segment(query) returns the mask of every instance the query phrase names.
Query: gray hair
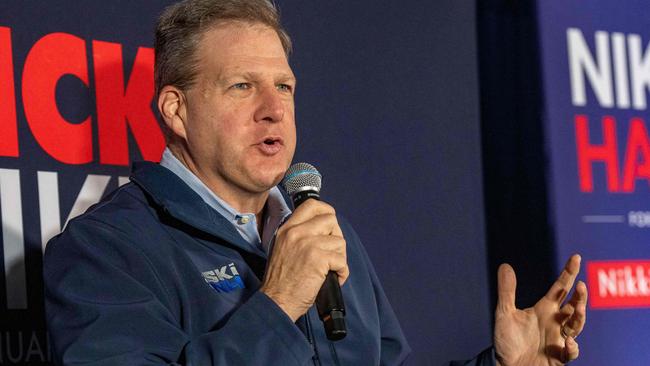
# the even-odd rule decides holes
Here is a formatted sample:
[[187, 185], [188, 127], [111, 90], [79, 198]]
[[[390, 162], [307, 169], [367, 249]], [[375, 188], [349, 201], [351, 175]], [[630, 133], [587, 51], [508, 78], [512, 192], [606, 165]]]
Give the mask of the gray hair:
[[196, 48], [204, 33], [221, 22], [228, 21], [239, 21], [264, 24], [276, 31], [287, 56], [291, 53], [292, 43], [286, 31], [282, 28], [278, 11], [275, 5], [269, 0], [184, 0], [166, 8], [159, 18], [157, 23], [155, 35], [155, 64], [154, 68], [156, 96], [165, 85], [173, 85], [182, 90], [186, 90], [194, 84], [196, 77], [198, 60], [196, 54]]

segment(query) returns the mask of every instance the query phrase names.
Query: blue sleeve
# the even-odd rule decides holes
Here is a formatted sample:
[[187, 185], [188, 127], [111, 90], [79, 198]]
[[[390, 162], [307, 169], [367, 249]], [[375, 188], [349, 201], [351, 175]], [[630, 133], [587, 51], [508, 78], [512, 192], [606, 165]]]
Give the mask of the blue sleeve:
[[282, 365], [304, 365], [311, 359], [312, 350], [304, 336], [291, 320], [274, 302], [261, 292], [255, 293], [229, 317], [227, 321], [204, 334], [190, 336], [183, 329], [192, 329], [192, 324], [184, 324], [182, 311], [171, 310], [175, 294], [163, 285], [148, 258], [126, 238], [100, 223], [75, 222], [70, 224], [64, 233], [49, 242], [44, 259], [44, 274], [47, 322], [51, 341], [53, 358], [56, 365], [85, 365], [89, 366], [118, 365], [267, 365], [269, 360]]
[[359, 249], [362, 258], [368, 270], [372, 283], [380, 322], [381, 342], [381, 351], [380, 366], [386, 366], [403, 365], [411, 351], [397, 318], [389, 302], [378, 277], [366, 251], [356, 233], [351, 226], [346, 220], [339, 218], [340, 225], [346, 234], [347, 241], [351, 239], [356, 243], [348, 243], [348, 245], [355, 244]]
[[496, 362], [494, 348], [490, 347], [482, 352], [477, 356], [473, 359], [468, 361], [452, 361], [448, 366], [496, 366]]

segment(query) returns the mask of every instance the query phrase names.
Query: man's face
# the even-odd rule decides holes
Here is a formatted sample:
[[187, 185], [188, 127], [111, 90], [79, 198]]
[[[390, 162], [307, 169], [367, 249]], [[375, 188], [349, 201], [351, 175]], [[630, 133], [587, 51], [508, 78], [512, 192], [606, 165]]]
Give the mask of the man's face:
[[187, 105], [186, 114], [186, 146], [199, 177], [214, 189], [225, 190], [224, 194], [259, 193], [267, 191], [281, 180], [293, 157], [296, 141], [294, 114], [294, 99], [295, 79], [280, 41], [275, 31], [265, 25], [236, 22], [228, 22], [217, 26], [204, 34], [197, 48], [198, 71], [195, 85], [186, 92]]

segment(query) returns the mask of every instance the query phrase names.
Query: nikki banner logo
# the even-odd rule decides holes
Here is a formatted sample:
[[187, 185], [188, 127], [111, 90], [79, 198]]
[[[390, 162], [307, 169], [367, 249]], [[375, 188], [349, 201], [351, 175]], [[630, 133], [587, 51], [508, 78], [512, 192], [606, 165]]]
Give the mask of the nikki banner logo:
[[[646, 120], [640, 114], [628, 119], [616, 118], [616, 111], [632, 110], [640, 113], [647, 110], [647, 92], [650, 87], [650, 48], [644, 48], [641, 36], [637, 34], [610, 33], [602, 31], [595, 32], [595, 48], [592, 52], [581, 30], [570, 27], [567, 32], [571, 93], [573, 106], [580, 108], [587, 106], [589, 86], [597, 105], [608, 112], [600, 116], [589, 116], [581, 110], [574, 115], [575, 136], [578, 166], [579, 187], [581, 192], [588, 193], [595, 192], [594, 183], [593, 164], [604, 163], [606, 177], [604, 185], [609, 193], [635, 193], [638, 183], [650, 184], [650, 141]], [[593, 135], [598, 131], [602, 136], [599, 141], [594, 141]]]
[[594, 309], [635, 308], [646, 308], [650, 307], [650, 261], [646, 260], [630, 260], [628, 261], [593, 261], [587, 263], [587, 278], [588, 288], [590, 295], [590, 307]]

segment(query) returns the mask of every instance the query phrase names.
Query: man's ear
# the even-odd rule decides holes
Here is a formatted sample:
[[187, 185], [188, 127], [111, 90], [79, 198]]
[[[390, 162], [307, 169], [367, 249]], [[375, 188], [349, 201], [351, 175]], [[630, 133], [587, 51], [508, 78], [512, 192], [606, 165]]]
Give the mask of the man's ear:
[[159, 94], [158, 101], [158, 108], [163, 121], [171, 132], [186, 141], [186, 124], [187, 120], [186, 105], [186, 101], [184, 93], [176, 87], [168, 85], [162, 88]]

